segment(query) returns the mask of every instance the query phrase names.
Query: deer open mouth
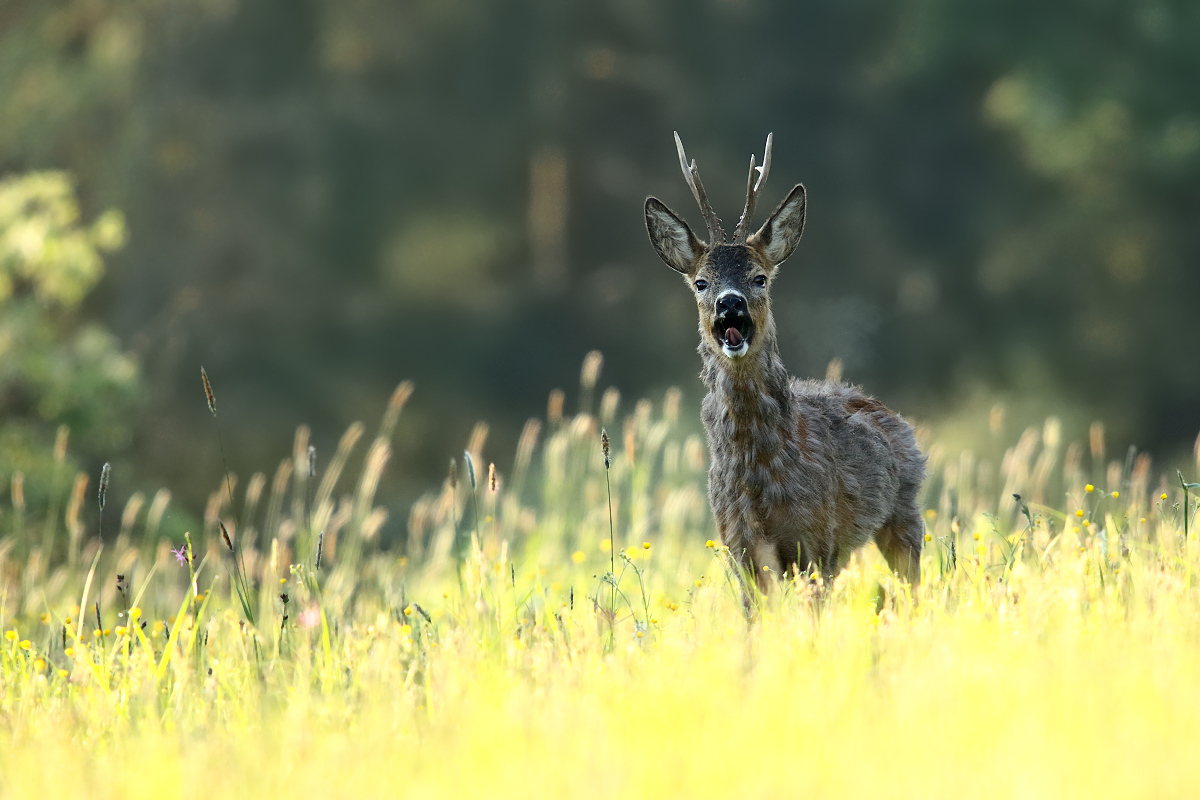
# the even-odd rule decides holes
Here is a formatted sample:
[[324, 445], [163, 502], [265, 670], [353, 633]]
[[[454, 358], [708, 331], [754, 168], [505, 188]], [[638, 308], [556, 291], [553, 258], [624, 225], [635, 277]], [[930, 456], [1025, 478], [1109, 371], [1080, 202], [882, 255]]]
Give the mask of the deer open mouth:
[[749, 316], [743, 312], [730, 312], [718, 317], [714, 323], [713, 332], [726, 356], [737, 358], [746, 354], [753, 335], [753, 324]]

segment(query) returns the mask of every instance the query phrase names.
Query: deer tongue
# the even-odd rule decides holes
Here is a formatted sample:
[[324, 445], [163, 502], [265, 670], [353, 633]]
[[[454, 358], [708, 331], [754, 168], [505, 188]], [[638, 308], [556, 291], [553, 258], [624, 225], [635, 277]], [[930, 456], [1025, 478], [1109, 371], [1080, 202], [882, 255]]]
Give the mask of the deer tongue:
[[733, 327], [729, 327], [725, 333], [725, 337], [727, 344], [731, 347], [736, 348], [740, 346], [743, 340], [743, 338], [739, 331]]

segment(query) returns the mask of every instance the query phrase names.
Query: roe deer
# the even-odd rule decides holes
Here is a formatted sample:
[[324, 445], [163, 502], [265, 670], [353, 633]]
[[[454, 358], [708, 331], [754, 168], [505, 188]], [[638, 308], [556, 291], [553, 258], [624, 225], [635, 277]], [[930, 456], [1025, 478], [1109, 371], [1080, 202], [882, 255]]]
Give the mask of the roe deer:
[[651, 243], [664, 263], [684, 276], [698, 304], [702, 379], [709, 390], [701, 408], [710, 450], [709, 498], [721, 539], [742, 568], [753, 571], [760, 589], [767, 590], [769, 570], [778, 575], [794, 566], [807, 572], [815, 566], [827, 581], [843, 568], [854, 550], [874, 540], [894, 573], [918, 585], [923, 531], [916, 500], [926, 464], [908, 422], [856, 387], [832, 381], [800, 380], [789, 375], [780, 358], [769, 293], [779, 265], [795, 250], [804, 228], [806, 197], [803, 185], [797, 184], [758, 232], [751, 233], [752, 214], [771, 165], [772, 135], [768, 136], [762, 166], [751, 157], [744, 210], [729, 244], [705, 193], [694, 159], [689, 165], [677, 132], [675, 138], [683, 174], [705, 218], [709, 242], [700, 241], [680, 217], [653, 196], [645, 201], [645, 219]]

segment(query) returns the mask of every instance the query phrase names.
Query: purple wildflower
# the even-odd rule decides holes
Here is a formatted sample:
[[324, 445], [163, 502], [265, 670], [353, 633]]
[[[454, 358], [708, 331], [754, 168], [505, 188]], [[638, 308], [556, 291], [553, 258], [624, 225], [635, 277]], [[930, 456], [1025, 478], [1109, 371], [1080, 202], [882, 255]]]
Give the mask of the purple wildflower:
[[172, 548], [170, 552], [176, 559], [178, 564], [182, 566], [187, 563], [187, 556], [184, 544], [180, 545], [178, 549]]

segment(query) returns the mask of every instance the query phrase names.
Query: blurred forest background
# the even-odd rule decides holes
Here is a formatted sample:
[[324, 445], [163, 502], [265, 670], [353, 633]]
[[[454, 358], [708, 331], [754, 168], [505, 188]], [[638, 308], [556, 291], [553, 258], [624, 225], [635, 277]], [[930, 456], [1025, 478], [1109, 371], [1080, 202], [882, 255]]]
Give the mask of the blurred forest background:
[[1132, 442], [1165, 458], [1187, 451], [1200, 426], [1200, 360], [1196, 356], [1200, 280], [1200, 3], [1151, 0], [838, 1], [730, 0], [8, 0], [0, 6], [0, 481], [21, 469], [29, 492], [48, 491], [59, 426], [69, 424], [71, 451], [87, 471], [113, 460], [115, 494], [167, 485], [197, 515], [221, 473], [198, 373], [203, 363], [215, 385], [231, 470], [269, 470], [289, 453], [295, 425], [310, 423], [319, 453], [328, 453], [351, 420], [377, 420], [395, 384], [415, 381], [382, 495], [402, 522], [410, 499], [439, 481], [478, 418], [493, 424], [487, 454], [505, 469], [524, 418], [544, 412], [548, 389], [575, 386], [583, 354], [597, 348], [606, 355], [603, 379], [631, 399], [682, 386], [689, 414], [701, 398], [692, 297], [647, 245], [641, 201], [653, 193], [698, 224], [670, 137], [678, 129], [726, 221], [741, 211], [747, 159], [775, 131], [774, 166], [762, 206], [772, 207], [796, 181], [809, 188], [808, 231], [774, 290], [784, 358], [794, 373], [819, 374], [837, 356], [853, 381], [947, 436], [987, 435], [988, 408], [1004, 401], [1011, 427], [1059, 413], [1074, 436], [1102, 418], [1117, 450]]

